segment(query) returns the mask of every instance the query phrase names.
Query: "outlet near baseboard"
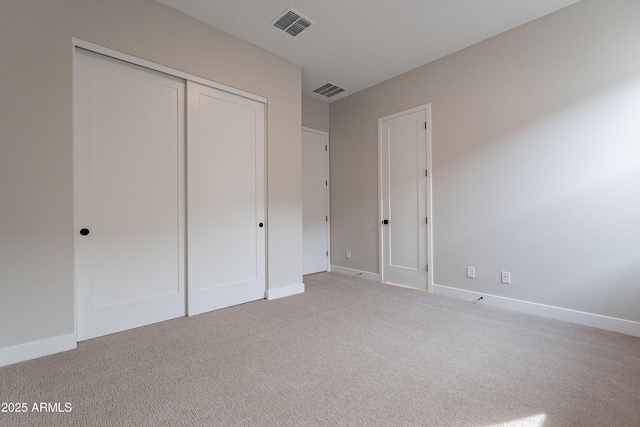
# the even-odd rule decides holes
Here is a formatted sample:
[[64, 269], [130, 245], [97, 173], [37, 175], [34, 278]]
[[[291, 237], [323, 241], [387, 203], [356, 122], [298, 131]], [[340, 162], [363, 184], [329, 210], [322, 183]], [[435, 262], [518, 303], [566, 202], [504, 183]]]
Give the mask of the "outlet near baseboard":
[[501, 274], [501, 282], [505, 284], [510, 284], [511, 282], [511, 277], [510, 272], [502, 271]]
[[469, 278], [475, 278], [475, 268], [473, 267], [467, 267], [466, 270], [466, 277]]

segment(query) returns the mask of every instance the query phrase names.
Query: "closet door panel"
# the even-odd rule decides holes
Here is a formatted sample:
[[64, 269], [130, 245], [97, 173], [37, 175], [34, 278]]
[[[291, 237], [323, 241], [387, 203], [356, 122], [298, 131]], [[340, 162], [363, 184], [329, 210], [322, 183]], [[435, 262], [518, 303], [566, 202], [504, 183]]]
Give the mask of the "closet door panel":
[[185, 315], [183, 237], [183, 224], [184, 142], [184, 81], [167, 75], [100, 55], [77, 49], [75, 55], [74, 96], [74, 192], [75, 254], [77, 301], [77, 337], [82, 340]]
[[188, 86], [188, 148], [187, 152], [188, 188], [188, 275], [189, 279], [188, 312], [191, 315], [264, 298], [265, 288], [265, 243], [266, 227], [264, 209], [264, 104], [189, 81]]

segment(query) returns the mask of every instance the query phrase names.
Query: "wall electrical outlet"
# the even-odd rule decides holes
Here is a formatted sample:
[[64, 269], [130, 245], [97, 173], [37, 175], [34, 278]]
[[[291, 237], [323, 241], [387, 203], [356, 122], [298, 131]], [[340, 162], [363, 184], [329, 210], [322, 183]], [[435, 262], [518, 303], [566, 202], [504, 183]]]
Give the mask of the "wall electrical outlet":
[[352, 255], [351, 250], [347, 250], [346, 253], [346, 258], [351, 259], [352, 257]]
[[510, 284], [511, 282], [511, 277], [510, 272], [502, 271], [501, 274], [501, 282], [505, 284]]
[[475, 268], [473, 267], [467, 267], [466, 270], [466, 277], [469, 278], [475, 278]]

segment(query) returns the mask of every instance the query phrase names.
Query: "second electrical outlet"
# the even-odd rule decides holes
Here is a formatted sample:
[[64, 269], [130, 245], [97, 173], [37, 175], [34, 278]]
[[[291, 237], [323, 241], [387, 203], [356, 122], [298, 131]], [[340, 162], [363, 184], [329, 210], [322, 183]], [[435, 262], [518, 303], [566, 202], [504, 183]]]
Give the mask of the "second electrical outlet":
[[475, 278], [475, 268], [473, 267], [467, 267], [466, 270], [466, 277], [469, 278]]

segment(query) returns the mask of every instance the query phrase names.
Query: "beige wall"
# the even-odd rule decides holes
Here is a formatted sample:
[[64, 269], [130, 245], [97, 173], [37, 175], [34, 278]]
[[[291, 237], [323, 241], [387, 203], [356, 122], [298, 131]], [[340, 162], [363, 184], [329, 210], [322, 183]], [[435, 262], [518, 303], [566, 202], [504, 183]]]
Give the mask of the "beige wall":
[[1, 0], [0, 5], [0, 64], [3, 79], [0, 88], [0, 307], [0, 350], [21, 344], [74, 333], [72, 107], [72, 36], [263, 96], [268, 99], [268, 281], [271, 288], [301, 284], [301, 185], [300, 138], [301, 116], [301, 70], [297, 66], [150, 0], [12, 0]]
[[315, 99], [308, 96], [302, 96], [302, 126], [329, 133], [330, 127], [329, 104]]
[[[640, 44], [640, 3], [635, 0], [586, 0], [331, 104], [332, 264], [373, 273], [378, 273], [378, 180], [376, 119], [426, 103], [432, 104], [434, 284], [640, 322], [640, 195], [640, 56], [637, 51]], [[500, 284], [500, 270], [511, 271], [512, 285]], [[475, 266], [477, 279], [465, 279], [465, 266]], [[352, 259], [345, 259], [346, 249], [352, 250]]]

